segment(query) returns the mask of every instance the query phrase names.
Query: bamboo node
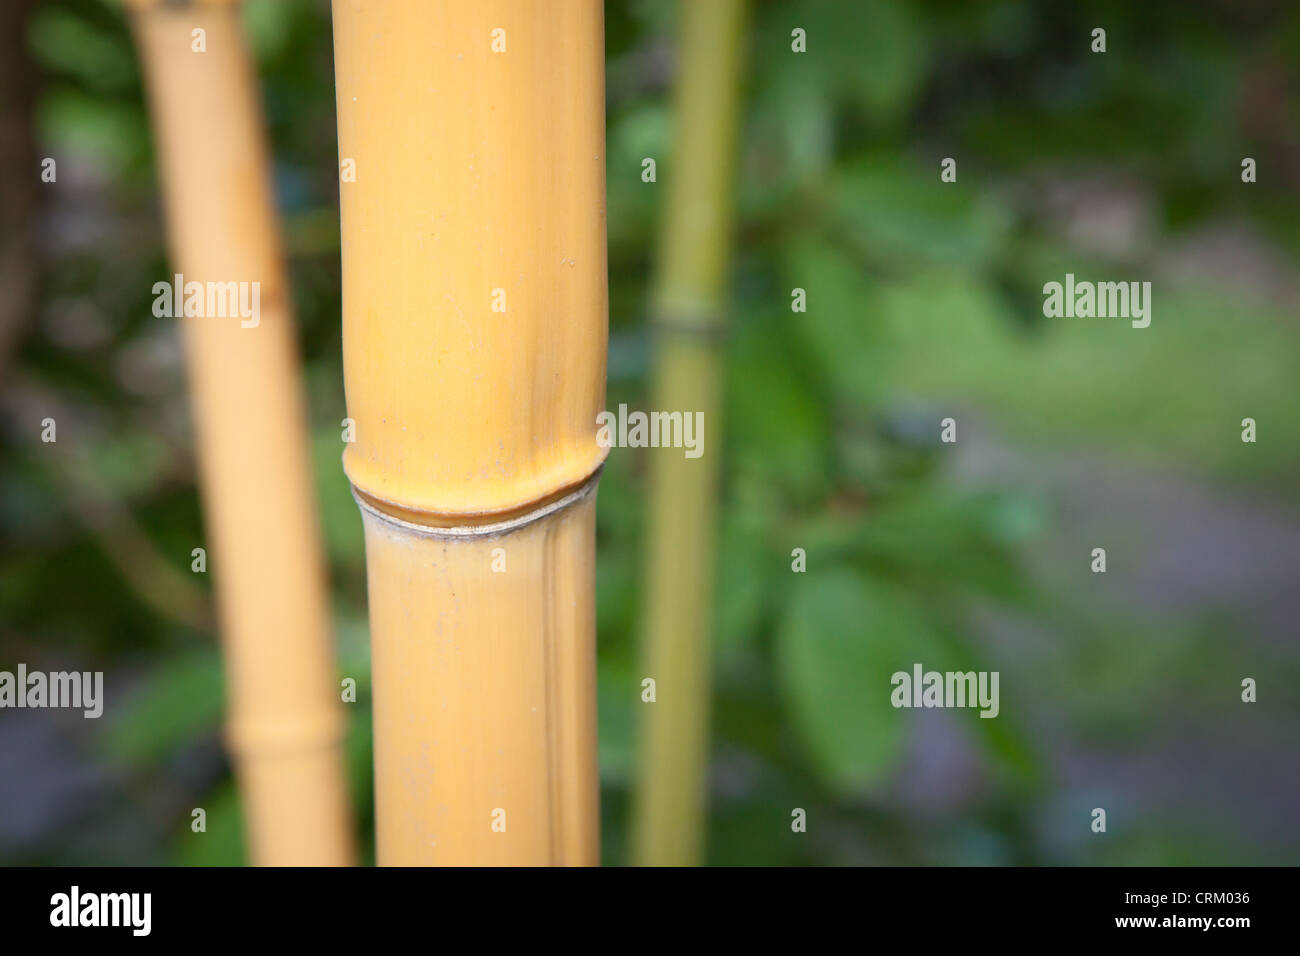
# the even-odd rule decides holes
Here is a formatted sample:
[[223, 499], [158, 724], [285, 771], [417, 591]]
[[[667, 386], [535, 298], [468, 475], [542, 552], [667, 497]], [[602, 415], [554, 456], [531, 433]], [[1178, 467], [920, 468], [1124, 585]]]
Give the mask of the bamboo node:
[[489, 520], [471, 524], [466, 516], [454, 516], [458, 524], [427, 523], [444, 520], [454, 517], [427, 512], [419, 512], [377, 499], [353, 486], [353, 497], [363, 512], [398, 530], [424, 537], [453, 539], [501, 537], [512, 533], [546, 517], [569, 508], [594, 493], [603, 467], [603, 463], [578, 486], [564, 489], [522, 509], [504, 513], [496, 513], [486, 516]]
[[253, 720], [235, 718], [227, 720], [223, 734], [223, 740], [228, 750], [237, 756], [265, 754], [275, 752], [307, 751], [331, 747], [342, 739], [344, 732], [344, 716], [332, 708], [312, 715], [295, 715], [292, 719], [270, 720], [265, 717]]

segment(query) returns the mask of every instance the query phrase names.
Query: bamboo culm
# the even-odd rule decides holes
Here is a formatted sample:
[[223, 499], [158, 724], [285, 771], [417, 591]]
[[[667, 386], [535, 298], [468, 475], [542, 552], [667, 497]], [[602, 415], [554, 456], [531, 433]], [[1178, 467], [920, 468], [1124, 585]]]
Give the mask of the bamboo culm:
[[703, 854], [709, 738], [710, 661], [723, 360], [719, 344], [723, 333], [730, 257], [734, 157], [738, 120], [738, 88], [745, 3], [741, 0], [681, 3], [681, 50], [676, 81], [674, 152], [652, 309], [657, 348], [652, 376], [652, 407], [701, 413], [709, 443], [697, 460], [665, 452], [650, 456], [646, 561], [647, 571], [642, 673], [656, 680], [657, 702], [642, 709], [638, 781], [632, 825], [632, 859], [642, 865], [697, 865]]
[[604, 399], [607, 314], [604, 191], [603, 17], [599, 0], [540, 2], [401, 0], [380, 4], [333, 0], [342, 229], [344, 374], [349, 416], [357, 429], [343, 461], [364, 518], [373, 668], [377, 855], [380, 865], [591, 865], [600, 861], [595, 709], [594, 510], [596, 480], [606, 451], [596, 442], [596, 418]]
[[255, 79], [243, 39], [237, 3], [213, 2], [177, 6], [153, 0], [131, 2], [133, 29], [143, 63], [162, 183], [169, 252], [178, 285], [224, 290], [231, 284], [248, 294], [227, 297], [221, 314], [186, 315], [182, 320], [207, 537], [206, 550], [214, 580], [227, 683], [226, 737], [241, 795], [250, 859], [258, 865], [349, 865], [356, 857], [341, 749], [344, 721], [332, 647], [323, 554], [316, 516], [294, 332]]

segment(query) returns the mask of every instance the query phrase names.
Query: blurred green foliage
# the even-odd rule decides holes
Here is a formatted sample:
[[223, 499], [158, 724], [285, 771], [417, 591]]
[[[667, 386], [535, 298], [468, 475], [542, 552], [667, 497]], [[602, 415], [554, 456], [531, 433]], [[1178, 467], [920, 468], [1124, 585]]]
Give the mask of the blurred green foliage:
[[[1300, 843], [1295, 827], [1268, 847], [1187, 814], [1153, 814], [1125, 791], [1064, 789], [1058, 750], [1154, 750], [1178, 738], [1170, 710], [1231, 722], [1236, 673], [1298, 678], [1296, 660], [1275, 645], [1238, 642], [1241, 616], [1172, 615], [1126, 605], [1080, 569], [1055, 574], [1044, 557], [1061, 518], [1046, 481], [956, 479], [950, 460], [977, 421], [1036, 468], [1082, 448], [1134, 467], [1169, 470], [1229, 493], [1241, 487], [1294, 511], [1300, 434], [1293, 424], [1300, 364], [1297, 300], [1300, 7], [1157, 3], [765, 1], [755, 3], [750, 40], [728, 369], [717, 620], [710, 861], [718, 863], [1235, 863], [1286, 858]], [[26, 41], [44, 81], [37, 110], [41, 141], [67, 161], [69, 193], [54, 198], [40, 316], [20, 352], [21, 385], [68, 408], [68, 433], [91, 450], [55, 483], [36, 445], [5, 435], [0, 596], [8, 637], [138, 669], [142, 676], [97, 743], [137, 786], [168, 777], [177, 754], [217, 735], [223, 686], [211, 635], [159, 612], [130, 588], [69, 499], [98, 485], [165, 559], [184, 569], [202, 530], [186, 429], [182, 375], [148, 309], [149, 284], [166, 269], [137, 64], [115, 3], [59, 0], [38, 8]], [[348, 748], [364, 841], [372, 831], [364, 563], [359, 519], [338, 463], [341, 392], [333, 89], [327, 4], [255, 0], [245, 6], [261, 74], [299, 311], [322, 517], [335, 590], [342, 673], [360, 681]], [[673, 5], [632, 1], [607, 4], [610, 404], [644, 405], [651, 343], [643, 320], [662, 194], [639, 178], [642, 157], [657, 157], [660, 183], [672, 176]], [[637, 660], [645, 451], [615, 450], [600, 485], [598, 543], [599, 701], [606, 861], [621, 863], [640, 685]], [[888, 676], [919, 661], [932, 670], [1002, 670], [1001, 717], [947, 714], [939, 734], [970, 766], [921, 793], [917, 714], [888, 705]], [[1041, 284], [1066, 273], [1159, 279], [1151, 328], [1042, 319]], [[190, 864], [242, 862], [237, 800], [225, 771], [208, 783], [208, 834], [192, 836], [187, 809], [162, 822], [167, 859]], [[1197, 257], [1192, 237], [1226, 224], [1278, 263], [1276, 281], [1248, 281]], [[46, 316], [77, 315], [93, 329], [72, 347], [46, 332]], [[1103, 845], [1078, 821], [1107, 800], [1118, 831]], [[1074, 229], [1119, 191], [1119, 213], [1093, 233]], [[1242, 445], [1238, 421], [1251, 414], [1269, 440]], [[959, 418], [959, 446], [938, 443], [938, 420]], [[1087, 52], [1092, 26], [1108, 27], [1108, 53]], [[1258, 158], [1260, 183], [1239, 183], [1243, 155]], [[808, 810], [809, 834], [790, 834], [791, 808]], [[958, 158], [958, 182], [939, 183], [940, 160]], [[807, 30], [808, 53], [790, 53], [792, 28]], [[792, 288], [807, 290], [808, 312], [790, 313]], [[791, 573], [791, 549], [806, 549], [808, 573]], [[1079, 185], [1074, 206], [1055, 198], [1061, 182]], [[1270, 714], [1284, 728], [1297, 714], [1289, 701]]]

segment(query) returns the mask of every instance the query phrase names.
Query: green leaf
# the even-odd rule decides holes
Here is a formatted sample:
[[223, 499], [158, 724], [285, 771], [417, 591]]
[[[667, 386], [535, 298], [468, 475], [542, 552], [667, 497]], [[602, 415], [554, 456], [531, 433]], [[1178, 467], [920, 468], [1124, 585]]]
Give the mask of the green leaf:
[[737, 471], [760, 470], [772, 482], [796, 498], [810, 500], [825, 491], [830, 470], [830, 425], [828, 411], [817, 395], [813, 381], [791, 362], [792, 352], [789, 336], [776, 321], [762, 320], [743, 326], [728, 351], [726, 425], [728, 449], [734, 452]]
[[247, 864], [244, 847], [242, 809], [233, 782], [227, 782], [203, 798], [202, 806], [206, 815], [204, 832], [192, 832], [192, 817], [187, 816], [174, 846], [175, 863], [185, 866], [242, 866]]
[[851, 243], [872, 260], [887, 265], [932, 262], [946, 270], [987, 268], [999, 253], [1012, 225], [1007, 209], [985, 195], [968, 191], [963, 184], [940, 184], [940, 156], [931, 157], [931, 165], [885, 153], [865, 155], [844, 167], [831, 184], [830, 196], [835, 215]]
[[216, 732], [220, 724], [223, 702], [223, 677], [218, 651], [214, 646], [201, 648], [174, 657], [153, 671], [146, 686], [129, 699], [122, 714], [109, 725], [103, 742], [107, 755], [127, 763], [153, 762], [160, 760], [178, 747], [204, 735]]
[[823, 237], [799, 237], [789, 242], [783, 256], [788, 287], [806, 290], [806, 313], [791, 313], [790, 326], [812, 361], [817, 364], [821, 377], [838, 396], [871, 407], [880, 401], [883, 374], [881, 341], [887, 328], [878, 287], [868, 278], [865, 267], [846, 256], [840, 244]]
[[770, 612], [769, 600], [774, 576], [789, 565], [789, 552], [774, 554], [768, 544], [771, 529], [755, 513], [736, 508], [727, 510], [721, 525], [718, 576], [714, 652], [722, 667], [755, 645], [757, 636]]
[[[924, 82], [929, 52], [926, 31], [908, 5], [892, 3], [862, 3], [858, 0], [820, 0], [811, 4], [780, 3], [768, 6], [758, 25], [757, 61], [763, 64], [759, 79], [777, 87], [809, 80], [814, 82], [822, 95], [858, 109], [867, 118], [876, 122], [892, 122], [903, 116]], [[792, 29], [805, 30], [807, 52], [792, 52]]]
[[777, 637], [776, 652], [782, 695], [814, 766], [831, 788], [847, 793], [882, 784], [900, 756], [911, 712], [891, 706], [891, 674], [910, 670], [915, 662], [924, 662], [934, 643], [928, 620], [906, 594], [884, 583], [859, 577], [840, 567], [795, 576], [793, 593]]

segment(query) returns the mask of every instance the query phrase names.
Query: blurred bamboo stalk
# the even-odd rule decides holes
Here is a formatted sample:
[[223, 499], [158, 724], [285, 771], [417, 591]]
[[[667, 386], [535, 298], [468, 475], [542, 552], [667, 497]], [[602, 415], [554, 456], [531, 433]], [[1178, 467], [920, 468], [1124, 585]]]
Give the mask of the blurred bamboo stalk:
[[331, 638], [322, 550], [316, 517], [292, 316], [255, 79], [244, 41], [236, 2], [181, 4], [133, 0], [132, 24], [144, 66], [161, 175], [170, 253], [174, 268], [188, 282], [260, 284], [260, 317], [248, 328], [241, 316], [187, 316], [182, 320], [195, 425], [200, 477], [228, 683], [227, 738], [242, 796], [250, 855], [256, 865], [348, 865], [355, 861], [350, 811], [340, 745], [344, 725]]
[[343, 456], [365, 523], [372, 647], [378, 862], [383, 865], [589, 865], [599, 863], [599, 795], [596, 757], [594, 563], [595, 482], [606, 451], [596, 442], [596, 419], [604, 398], [607, 328], [603, 15], [600, 0], [335, 2], [333, 6], [341, 181], [345, 385], [356, 437]]
[[697, 460], [662, 448], [650, 457], [646, 609], [642, 675], [656, 679], [657, 702], [644, 705], [639, 750], [639, 780], [633, 821], [632, 857], [640, 865], [696, 865], [701, 861], [707, 797], [711, 634], [723, 363], [721, 348], [731, 248], [734, 157], [739, 119], [739, 81], [745, 0], [682, 2], [681, 48], [676, 86], [674, 147], [653, 309], [657, 345], [652, 388], [652, 409], [702, 413], [708, 445]]

